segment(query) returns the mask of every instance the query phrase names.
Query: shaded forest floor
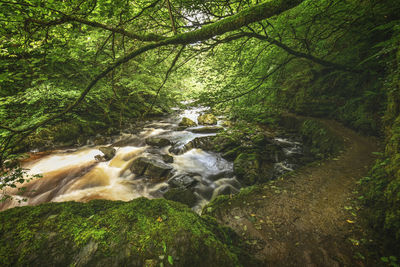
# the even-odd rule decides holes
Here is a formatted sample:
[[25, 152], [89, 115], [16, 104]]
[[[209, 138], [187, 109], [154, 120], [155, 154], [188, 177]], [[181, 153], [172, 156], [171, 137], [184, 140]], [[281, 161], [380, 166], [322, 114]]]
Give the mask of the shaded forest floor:
[[249, 249], [256, 257], [265, 262], [265, 266], [370, 266], [375, 264], [372, 259], [362, 259], [364, 252], [359, 241], [363, 231], [357, 216], [356, 199], [357, 181], [366, 175], [375, 158], [372, 152], [377, 151], [378, 145], [374, 139], [364, 137], [334, 121], [326, 120], [319, 120], [345, 141], [345, 149], [339, 155], [304, 167], [276, 181], [255, 188], [247, 193], [232, 197], [229, 202], [217, 206], [212, 213], [221, 223], [234, 229], [245, 241]]

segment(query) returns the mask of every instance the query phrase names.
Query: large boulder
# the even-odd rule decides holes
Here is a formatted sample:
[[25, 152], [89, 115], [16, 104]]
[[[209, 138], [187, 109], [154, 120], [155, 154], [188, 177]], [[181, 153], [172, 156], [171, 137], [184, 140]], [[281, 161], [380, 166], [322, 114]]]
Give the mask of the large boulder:
[[191, 132], [196, 133], [200, 133], [204, 134], [211, 133], [217, 133], [223, 130], [224, 130], [224, 128], [220, 126], [207, 126], [205, 127], [190, 129]]
[[196, 203], [197, 202], [197, 198], [195, 194], [193, 193], [191, 189], [182, 187], [178, 187], [180, 188], [173, 188], [168, 191], [164, 194], [164, 198], [170, 200], [182, 203], [188, 205], [189, 207], [193, 207]]
[[116, 149], [112, 147], [99, 147], [99, 150], [104, 154], [103, 159], [107, 161], [112, 159], [115, 155], [116, 153]]
[[199, 124], [204, 125], [213, 125], [217, 124], [217, 119], [213, 114], [207, 113], [205, 114], [199, 115], [197, 119]]
[[0, 266], [171, 266], [230, 266], [257, 265], [248, 259], [238, 245], [239, 239], [232, 231], [217, 224], [216, 220], [208, 216], [201, 217], [182, 204], [162, 199], [150, 200], [142, 197], [129, 202], [100, 200], [94, 200], [87, 203], [70, 202], [52, 203], [36, 206], [24, 206], [0, 212]]
[[146, 144], [152, 146], [160, 147], [164, 147], [170, 145], [171, 145], [170, 139], [169, 141], [168, 139], [161, 137], [150, 137], [146, 139]]
[[171, 166], [164, 163], [156, 159], [151, 158], [140, 157], [136, 159], [135, 159], [132, 164], [130, 168], [130, 170], [134, 173], [139, 176], [146, 176], [153, 180], [162, 180], [168, 178], [173, 168]]
[[186, 117], [183, 117], [181, 121], [178, 125], [181, 127], [190, 127], [197, 126], [196, 122], [195, 122], [192, 120]]

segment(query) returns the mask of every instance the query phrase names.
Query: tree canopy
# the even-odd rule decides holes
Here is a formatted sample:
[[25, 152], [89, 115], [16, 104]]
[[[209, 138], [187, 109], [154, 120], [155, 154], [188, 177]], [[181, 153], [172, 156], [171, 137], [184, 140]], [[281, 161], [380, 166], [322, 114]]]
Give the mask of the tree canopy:
[[[112, 79], [114, 84], [115, 72], [117, 67], [149, 51], [161, 48], [156, 53], [164, 52], [172, 54], [177, 50], [176, 58], [172, 60], [170, 68], [166, 73], [165, 80], [175, 65], [184, 48], [178, 49], [169, 46], [194, 44], [200, 41], [208, 40], [281, 13], [297, 5], [303, 1], [274, 0], [260, 3], [248, 2], [226, 3], [221, 6], [191, 1], [164, 2], [160, 1], [135, 1], [75, 1], [69, 2], [47, 1], [26, 1], [20, 2], [0, 1], [2, 34], [3, 59], [5, 71], [1, 80], [3, 96], [25, 95], [29, 87], [38, 92], [38, 87], [45, 91], [50, 87], [75, 87], [75, 90], [61, 93], [59, 97], [61, 104], [52, 104], [54, 111], [47, 104], [45, 111], [25, 116], [18, 116], [19, 120], [10, 121], [6, 114], [2, 121], [10, 122], [1, 124], [2, 134], [5, 140], [3, 144], [3, 152], [11, 145], [21, 139], [15, 138], [22, 134], [22, 139], [36, 129], [64, 116], [78, 106], [97, 83], [104, 77], [112, 72]], [[245, 35], [235, 33], [222, 38], [234, 40]], [[32, 103], [38, 101], [30, 93], [27, 102]], [[9, 101], [5, 101], [4, 105], [14, 105], [15, 97]], [[118, 96], [113, 84], [114, 96]], [[84, 89], [80, 89], [84, 83], [87, 84]], [[160, 88], [155, 92], [158, 96]], [[166, 2], [168, 8], [163, 7]]]

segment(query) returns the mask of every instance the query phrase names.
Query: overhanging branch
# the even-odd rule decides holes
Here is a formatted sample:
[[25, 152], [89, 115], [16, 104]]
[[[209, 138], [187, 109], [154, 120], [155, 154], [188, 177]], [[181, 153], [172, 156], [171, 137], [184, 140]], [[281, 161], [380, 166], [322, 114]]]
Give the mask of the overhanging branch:
[[90, 82], [77, 99], [61, 112], [46, 119], [34, 125], [18, 129], [12, 129], [11, 127], [1, 126], [1, 128], [14, 133], [22, 133], [31, 131], [40, 127], [54, 120], [63, 116], [77, 106], [97, 83], [100, 80], [113, 70], [122, 64], [125, 63], [147, 51], [163, 46], [180, 44], [184, 45], [194, 43], [212, 38], [212, 37], [236, 30], [251, 23], [265, 19], [281, 13], [299, 4], [304, 0], [274, 0], [261, 3], [240, 12], [234, 15], [205, 26], [200, 29], [191, 32], [181, 33], [157, 42], [148, 44], [140, 48], [121, 58], [100, 73]]

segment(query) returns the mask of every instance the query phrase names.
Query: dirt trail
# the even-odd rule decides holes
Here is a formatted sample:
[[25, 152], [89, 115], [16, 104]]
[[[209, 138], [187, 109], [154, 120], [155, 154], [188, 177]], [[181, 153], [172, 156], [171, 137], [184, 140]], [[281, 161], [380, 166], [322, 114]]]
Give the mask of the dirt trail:
[[245, 239], [251, 251], [268, 266], [366, 266], [361, 260], [354, 258], [354, 254], [361, 249], [357, 246], [357, 218], [350, 214], [354, 207], [354, 191], [357, 186], [356, 182], [365, 175], [375, 158], [372, 153], [378, 149], [375, 141], [362, 136], [334, 121], [326, 120], [320, 120], [345, 141], [345, 150], [335, 158], [330, 158], [319, 163], [307, 166], [273, 183], [266, 185], [238, 201], [233, 197], [228, 208], [215, 210], [214, 214], [222, 224], [229, 226]]

